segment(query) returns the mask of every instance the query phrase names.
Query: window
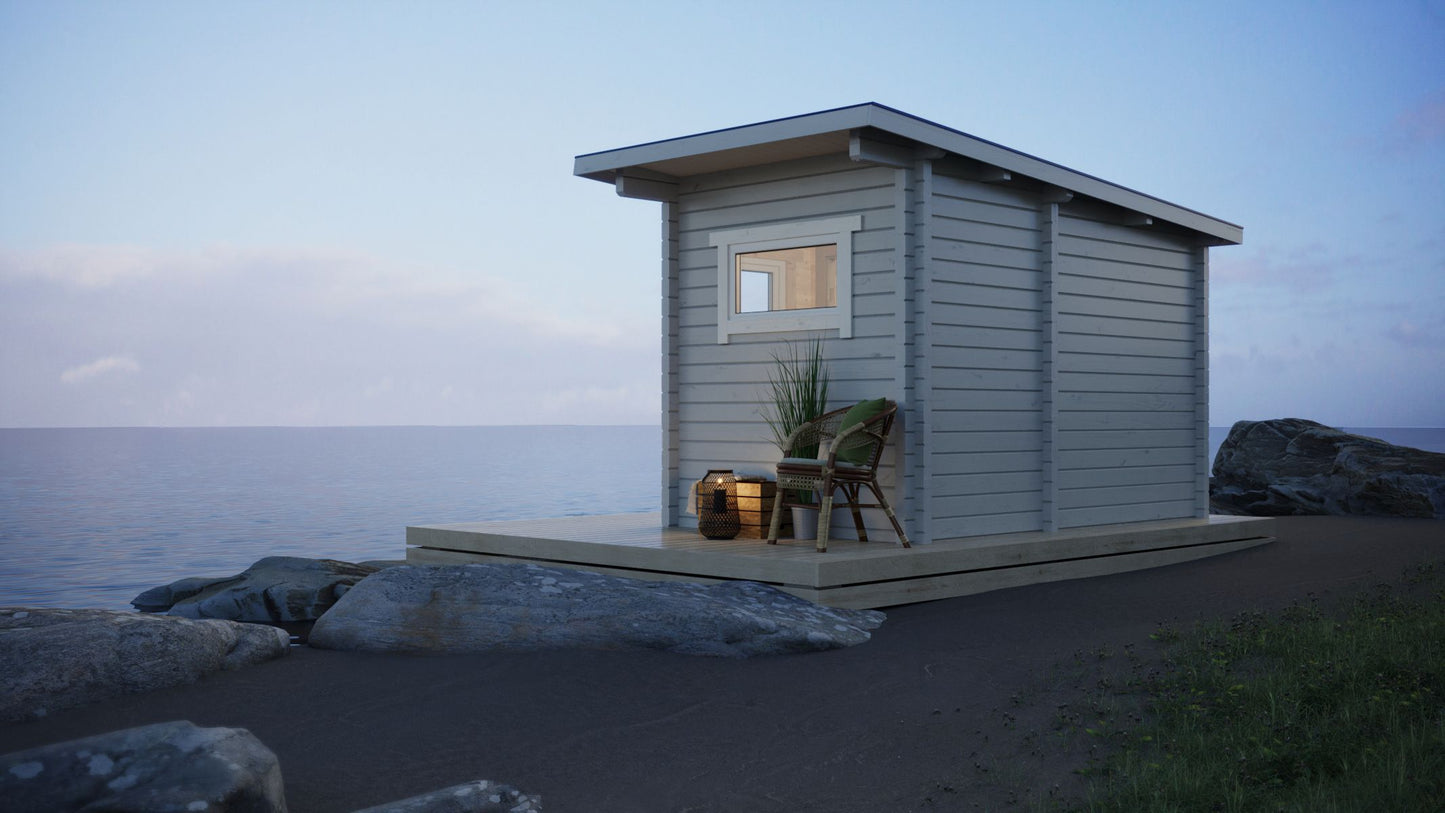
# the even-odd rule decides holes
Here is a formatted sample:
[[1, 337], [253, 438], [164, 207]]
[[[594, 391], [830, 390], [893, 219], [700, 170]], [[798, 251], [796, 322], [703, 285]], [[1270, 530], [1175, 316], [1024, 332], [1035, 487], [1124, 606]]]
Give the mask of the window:
[[840, 338], [851, 338], [851, 264], [853, 232], [861, 230], [861, 215], [825, 220], [771, 225], [710, 234], [710, 244], [718, 248], [718, 342], [727, 343], [732, 334], [837, 328]]
[[735, 313], [743, 313], [837, 307], [837, 244], [829, 244], [788, 249], [740, 253], [735, 254], [737, 293]]

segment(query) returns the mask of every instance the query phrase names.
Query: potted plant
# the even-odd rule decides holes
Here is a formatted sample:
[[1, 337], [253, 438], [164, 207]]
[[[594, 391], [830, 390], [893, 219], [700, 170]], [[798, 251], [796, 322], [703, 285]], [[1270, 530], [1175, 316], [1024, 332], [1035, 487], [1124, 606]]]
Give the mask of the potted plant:
[[[816, 441], [787, 449], [787, 442], [797, 428], [822, 416], [827, 410], [829, 373], [822, 354], [822, 340], [815, 339], [802, 346], [789, 342], [784, 351], [772, 353], [774, 368], [769, 375], [770, 397], [761, 412], [772, 432], [774, 441], [784, 457], [818, 458], [819, 451]], [[816, 536], [818, 509], [810, 505], [792, 507], [795, 538], [807, 538]], [[796, 492], [793, 502], [809, 504], [813, 502], [813, 492]]]

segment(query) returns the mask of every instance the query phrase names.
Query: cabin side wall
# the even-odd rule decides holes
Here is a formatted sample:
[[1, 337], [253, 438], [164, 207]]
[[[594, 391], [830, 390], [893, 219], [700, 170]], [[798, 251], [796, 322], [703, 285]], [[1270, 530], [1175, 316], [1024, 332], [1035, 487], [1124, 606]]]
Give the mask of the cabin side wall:
[[1207, 345], [1206, 302], [1202, 296], [1205, 251], [1182, 236], [1117, 223], [1118, 211], [1085, 206], [1066, 208], [1059, 220], [1057, 427], [1057, 524], [1060, 528], [1202, 515], [1200, 462], [1207, 453]]
[[[675, 333], [668, 347], [670, 367], [663, 388], [672, 398], [676, 445], [674, 482], [663, 486], [663, 498], [682, 527], [696, 527], [696, 516], [685, 514], [686, 485], [702, 477], [709, 468], [729, 468], [741, 474], [771, 474], [780, 455], [761, 414], [766, 400], [773, 356], [786, 342], [822, 338], [832, 378], [830, 406], [838, 407], [866, 398], [884, 396], [897, 399], [899, 296], [896, 280], [902, 257], [897, 201], [899, 175], [893, 168], [851, 162], [845, 154], [800, 160], [691, 177], [681, 182], [675, 205], [677, 269]], [[713, 232], [861, 214], [862, 230], [853, 234], [853, 338], [839, 339], [837, 330], [734, 334], [726, 344], [718, 343], [718, 248], [709, 243]], [[898, 464], [898, 450], [887, 452], [879, 479], [891, 490]], [[851, 521], [833, 526], [840, 539], [851, 536]], [[870, 537], [876, 518], [869, 518]]]
[[1202, 465], [1207, 441], [1207, 251], [1185, 236], [1123, 223], [1127, 212], [1090, 201], [1072, 201], [1060, 190], [1027, 188], [972, 179], [943, 161], [930, 180], [927, 269], [920, 277], [918, 386], [926, 391], [915, 397], [928, 413], [917, 422], [926, 430], [915, 465], [924, 471], [927, 522], [933, 539], [1207, 515], [1207, 465]]
[[930, 279], [926, 339], [930, 387], [928, 455], [930, 531], [937, 538], [1036, 530], [1043, 527], [1041, 457], [1043, 451], [1040, 378], [1042, 374], [1040, 213], [1036, 194], [950, 175], [943, 167], [933, 178], [930, 214]]

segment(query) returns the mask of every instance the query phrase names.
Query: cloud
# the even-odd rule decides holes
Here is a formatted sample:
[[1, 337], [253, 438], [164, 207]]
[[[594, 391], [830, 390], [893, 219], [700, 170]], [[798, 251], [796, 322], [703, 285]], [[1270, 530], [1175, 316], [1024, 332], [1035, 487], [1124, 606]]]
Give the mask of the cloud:
[[101, 293], [161, 286], [194, 290], [200, 285], [215, 295], [234, 289], [246, 300], [259, 292], [288, 297], [319, 317], [370, 309], [374, 317], [401, 326], [427, 326], [443, 319], [485, 319], [551, 335], [609, 344], [628, 341], [627, 330], [620, 328], [614, 315], [587, 313], [579, 296], [575, 312], [567, 313], [565, 295], [543, 302], [508, 279], [466, 270], [435, 268], [338, 249], [283, 247], [241, 247], [222, 244], [191, 250], [167, 250], [124, 245], [86, 245], [66, 244], [27, 250], [0, 249], [0, 282], [41, 281], [82, 292]]
[[1337, 255], [1322, 243], [1312, 243], [1304, 246], [1282, 251], [1267, 247], [1249, 253], [1225, 252], [1211, 261], [1210, 276], [1212, 281], [1228, 285], [1237, 284], [1251, 286], [1281, 286], [1299, 289], [1318, 289], [1332, 285], [1341, 272], [1348, 272], [1361, 266], [1361, 258], [1355, 255]]
[[626, 423], [631, 415], [655, 415], [661, 407], [658, 398], [652, 390], [626, 386], [606, 387], [598, 386], [575, 388], [561, 388], [549, 391], [536, 406], [540, 415], [550, 416], [558, 422], [566, 422], [566, 416], [580, 414], [594, 416], [596, 423]]
[[105, 356], [89, 363], [65, 369], [60, 376], [60, 380], [67, 384], [77, 384], [107, 373], [132, 373], [139, 372], [141, 367], [134, 359], [128, 356]]
[[[1445, 419], [1445, 379], [1437, 374], [1442, 362], [1442, 352], [1426, 344], [1390, 347], [1377, 334], [1360, 333], [1360, 340], [1319, 343], [1264, 336], [1210, 347], [1210, 424], [1227, 425], [1236, 420], [1293, 416], [1312, 419], [1332, 425], [1359, 426], [1440, 426]], [[1347, 336], [1354, 330], [1340, 330]]]
[[1440, 326], [1422, 325], [1407, 319], [1403, 319], [1391, 325], [1385, 333], [1388, 338], [1406, 347], [1428, 349], [1439, 349], [1445, 346], [1445, 331], [1440, 330]]
[[[185, 251], [106, 246], [63, 246], [24, 251], [0, 251], [0, 381], [0, 426], [197, 425], [331, 425], [655, 422], [658, 409], [655, 300], [649, 298], [627, 307], [591, 308], [589, 293], [542, 266], [508, 278], [329, 249], [216, 247]], [[76, 385], [108, 375], [107, 399], [85, 397]]]
[[1389, 127], [1385, 139], [1387, 146], [1397, 149], [1406, 149], [1430, 146], [1445, 140], [1445, 87], [1441, 87], [1413, 106], [1401, 112]]
[[[142, 247], [126, 245], [107, 245], [103, 246], [64, 244], [33, 250], [18, 250], [0, 249], [0, 279], [9, 280], [37, 279], [50, 281], [81, 289], [101, 289], [149, 278], [166, 271], [166, 266], [178, 257]], [[186, 264], [193, 271], [200, 267], [199, 257], [191, 257]]]

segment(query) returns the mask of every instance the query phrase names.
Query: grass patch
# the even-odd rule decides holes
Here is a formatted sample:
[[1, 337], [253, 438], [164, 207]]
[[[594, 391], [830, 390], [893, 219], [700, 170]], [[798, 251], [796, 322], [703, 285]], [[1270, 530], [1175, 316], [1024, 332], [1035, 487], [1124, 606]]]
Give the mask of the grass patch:
[[[1341, 613], [1325, 614], [1312, 605], [1294, 607], [1279, 614], [1247, 613], [1182, 634], [1171, 630], [1155, 639], [1167, 644], [1166, 667], [1140, 685], [1146, 700], [1143, 718], [1088, 732], [1109, 740], [1109, 755], [1092, 768], [1093, 790], [1083, 809], [1103, 811], [1437, 811], [1445, 809], [1445, 592], [1434, 588], [1425, 599], [1402, 596], [1385, 586], [1357, 599]], [[1421, 568], [1414, 582], [1434, 580], [1433, 569]]]

